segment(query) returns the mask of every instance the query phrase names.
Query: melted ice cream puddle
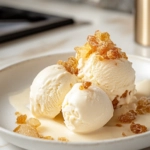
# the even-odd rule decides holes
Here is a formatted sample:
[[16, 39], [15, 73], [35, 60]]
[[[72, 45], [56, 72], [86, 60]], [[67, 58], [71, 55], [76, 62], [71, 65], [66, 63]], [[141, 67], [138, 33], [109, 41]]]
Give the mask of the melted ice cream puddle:
[[[79, 142], [86, 141], [90, 141], [101, 140], [117, 138], [122, 137], [122, 133], [124, 133], [128, 136], [133, 134], [130, 130], [130, 124], [121, 124], [124, 126], [120, 127], [117, 127], [116, 124], [120, 122], [115, 121], [117, 120], [117, 116], [122, 112], [124, 113], [130, 109], [131, 109], [135, 106], [133, 105], [128, 105], [130, 106], [125, 106], [115, 111], [114, 116], [107, 124], [107, 125], [96, 131], [89, 134], [79, 134], [69, 131], [64, 124], [64, 120], [61, 113], [54, 119], [38, 118], [40, 120], [41, 124], [41, 125], [38, 129], [39, 133], [44, 136], [48, 136], [49, 135], [55, 138], [56, 139], [58, 139], [58, 137], [65, 137], [71, 141], [81, 141]], [[18, 111], [23, 114], [27, 114], [28, 117], [33, 117], [28, 107], [27, 107], [29, 103], [29, 89], [30, 88], [26, 89], [22, 92], [15, 95], [13, 95], [10, 97], [10, 101], [11, 105], [15, 108], [16, 111]], [[135, 123], [139, 123], [146, 126], [148, 129], [149, 131], [150, 129], [150, 122], [149, 117], [150, 119], [150, 114], [146, 114], [144, 115], [139, 115], [135, 121]], [[139, 83], [139, 87], [141, 86], [142, 87], [137, 89], [139, 94], [141, 92], [140, 88], [141, 89], [145, 91], [148, 89], [145, 89], [149, 86], [150, 82], [150, 80], [145, 80], [147, 81], [142, 82], [142, 84]], [[145, 94], [150, 96], [150, 95], [149, 91], [145, 93]]]

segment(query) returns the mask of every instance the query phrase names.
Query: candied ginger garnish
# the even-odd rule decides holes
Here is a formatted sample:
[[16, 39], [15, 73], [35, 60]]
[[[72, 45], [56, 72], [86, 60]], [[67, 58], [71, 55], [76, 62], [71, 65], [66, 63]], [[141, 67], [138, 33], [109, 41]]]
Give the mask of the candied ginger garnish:
[[36, 128], [40, 126], [41, 124], [39, 120], [35, 118], [30, 118], [27, 120], [27, 124], [28, 124]]
[[119, 102], [117, 99], [118, 96], [116, 96], [114, 100], [112, 102], [113, 108], [116, 109]]
[[118, 127], [122, 127], [122, 124], [117, 123], [116, 126]]
[[27, 116], [28, 115], [23, 115], [19, 112], [16, 112], [15, 114], [17, 117], [17, 124], [21, 124], [17, 126], [13, 131], [14, 132], [24, 135], [33, 137], [38, 138], [49, 140], [53, 140], [55, 139], [51, 136], [44, 136], [40, 135], [37, 129], [41, 124], [39, 120], [35, 118], [29, 118], [26, 122]]
[[55, 139], [51, 136], [40, 136], [40, 138], [48, 140], [53, 140]]
[[123, 98], [127, 97], [128, 91], [127, 89], [122, 95], [121, 98]]
[[60, 59], [57, 63], [60, 65], [64, 66], [66, 70], [72, 74], [73, 74], [77, 75], [78, 73], [78, 68], [77, 67], [78, 63], [77, 59], [73, 57], [69, 57], [67, 61], [66, 62], [61, 60]]
[[16, 119], [16, 123], [19, 124], [25, 124], [26, 123], [27, 115], [25, 114], [26, 115], [22, 115], [20, 114]]
[[114, 59], [121, 58], [121, 54], [117, 51], [119, 50], [115, 48], [113, 49], [112, 49], [108, 51], [107, 52], [107, 56], [105, 57], [108, 57], [110, 59]]
[[22, 124], [20, 125], [13, 130], [14, 132], [24, 135], [38, 138], [39, 136], [38, 131], [36, 130], [37, 129], [28, 124]]
[[64, 142], [69, 142], [69, 140], [65, 137], [58, 137], [58, 140]]
[[[119, 107], [118, 105], [119, 103], [118, 99], [118, 95], [117, 95], [112, 102], [114, 110], [115, 109]], [[129, 93], [127, 89], [120, 97], [120, 98], [124, 98], [127, 97], [128, 93]], [[120, 106], [121, 108], [121, 105]]]
[[85, 81], [81, 83], [83, 84], [78, 88], [81, 90], [87, 89], [91, 86], [91, 82]]
[[112, 41], [111, 42], [110, 36], [107, 32], [103, 32], [103, 33], [98, 30], [97, 30], [94, 35], [92, 35], [88, 36], [87, 41], [84, 45], [80, 47], [76, 47], [75, 49], [77, 54], [76, 57], [77, 59], [84, 58], [88, 58], [91, 54], [95, 52], [95, 53], [101, 55], [100, 60], [109, 59], [116, 59], [123, 58], [128, 59], [126, 53], [121, 51], [121, 49], [117, 47], [116, 46]]
[[127, 136], [123, 131], [122, 134], [123, 137]]
[[133, 122], [134, 119], [135, 121], [137, 114], [134, 110], [129, 110], [127, 113], [123, 114], [122, 115], [118, 117], [118, 120], [122, 123], [129, 123]]
[[139, 99], [137, 103], [136, 112], [139, 114], [143, 114], [150, 113], [150, 98], [144, 97], [143, 97]]
[[139, 124], [135, 124], [133, 121], [130, 126], [131, 131], [136, 134], [143, 133], [147, 131], [148, 131], [147, 127], [143, 125]]
[[15, 114], [16, 116], [20, 116], [22, 114], [19, 112], [15, 112]]

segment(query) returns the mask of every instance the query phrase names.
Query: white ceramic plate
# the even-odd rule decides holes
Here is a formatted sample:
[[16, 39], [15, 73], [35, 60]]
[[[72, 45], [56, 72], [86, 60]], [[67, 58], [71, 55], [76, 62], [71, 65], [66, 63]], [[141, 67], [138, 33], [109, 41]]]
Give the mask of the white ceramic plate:
[[[38, 72], [48, 65], [55, 64], [59, 60], [66, 60], [69, 56], [73, 56], [73, 53], [68, 53], [66, 54], [59, 54], [42, 57], [30, 60], [25, 61], [8, 67], [0, 71], [0, 135], [8, 142], [25, 149], [32, 150], [69, 150], [135, 150], [144, 148], [150, 146], [150, 132], [145, 133], [133, 136], [126, 137], [115, 139], [100, 141], [84, 143], [83, 142], [79, 143], [70, 143], [72, 142], [65, 143], [54, 141], [41, 140], [39, 139], [28, 137], [11, 132], [15, 127], [15, 121], [14, 108], [10, 104], [8, 99], [10, 94], [20, 90], [20, 91], [29, 86]], [[150, 59], [147, 59], [135, 56], [129, 56], [129, 60], [133, 62], [133, 67], [136, 72], [136, 80], [150, 79]]]

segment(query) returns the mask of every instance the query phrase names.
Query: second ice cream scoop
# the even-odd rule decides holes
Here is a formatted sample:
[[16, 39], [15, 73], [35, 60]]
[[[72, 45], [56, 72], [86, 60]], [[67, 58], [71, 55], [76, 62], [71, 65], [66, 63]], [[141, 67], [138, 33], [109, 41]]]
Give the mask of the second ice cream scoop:
[[130, 61], [128, 61], [128, 58], [125, 52], [124, 52], [118, 47], [114, 44], [110, 38], [110, 35], [106, 32], [104, 32], [96, 31], [94, 35], [92, 35], [88, 36], [87, 41], [83, 46], [75, 48], [76, 52], [76, 57], [78, 61], [78, 66], [79, 72], [78, 77], [83, 81], [89, 81], [95, 84], [101, 88], [106, 92], [109, 97], [111, 101], [113, 101], [114, 108], [115, 108], [119, 105], [128, 104], [132, 102], [136, 99], [135, 96], [136, 91], [135, 88], [135, 72]]
[[83, 133], [88, 133], [96, 130], [102, 127], [110, 120], [113, 115], [113, 111], [114, 111], [112, 104], [109, 98], [105, 92], [101, 89], [98, 87], [94, 85], [92, 85], [87, 89], [85, 89], [81, 90], [80, 88], [82, 85], [82, 83], [76, 83], [73, 87], [68, 93], [65, 98], [62, 107], [62, 111], [64, 119], [65, 124], [69, 130], [76, 132]]
[[134, 81], [135, 81], [135, 72], [133, 68], [132, 67], [132, 63], [128, 61], [129, 60], [123, 58], [117, 59], [100, 60], [98, 55], [97, 55], [94, 53], [90, 55], [90, 57], [86, 60], [82, 59], [79, 59], [79, 66], [78, 64], [79, 72], [78, 77], [82, 79], [84, 81], [88, 80], [97, 85], [105, 91], [108, 95], [111, 101], [112, 101], [115, 99], [117, 99], [119, 103], [118, 104], [118, 105], [127, 104], [135, 100], [135, 93], [136, 93]]
[[51, 118], [53, 118], [61, 111], [62, 103], [66, 94], [67, 94], [72, 87], [77, 81], [77, 77], [73, 74], [69, 73], [62, 65], [57, 65], [59, 64], [55, 65], [49, 66], [42, 70], [35, 78], [30, 88], [30, 108], [33, 114], [38, 117], [39, 116]]

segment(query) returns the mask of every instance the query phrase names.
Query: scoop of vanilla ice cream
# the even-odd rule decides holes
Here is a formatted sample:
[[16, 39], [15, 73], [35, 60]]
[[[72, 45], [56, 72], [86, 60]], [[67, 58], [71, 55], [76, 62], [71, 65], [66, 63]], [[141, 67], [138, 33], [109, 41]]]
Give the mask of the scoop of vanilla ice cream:
[[53, 66], [49, 66], [42, 70], [35, 78], [30, 88], [30, 108], [32, 112], [35, 116], [41, 116], [46, 117], [53, 118], [61, 111], [62, 103], [66, 94], [67, 94], [72, 87], [77, 81], [77, 77], [73, 74], [69, 73], [62, 65], [51, 65]]
[[65, 121], [64, 121], [67, 128], [75, 132], [84, 133], [88, 133], [96, 130], [102, 127], [110, 120], [113, 115], [113, 111], [114, 111], [112, 104], [109, 98], [105, 92], [101, 89], [98, 87], [94, 85], [92, 85], [87, 89], [85, 89], [81, 90], [80, 87], [82, 84], [83, 83], [76, 83], [68, 93], [65, 98], [62, 106], [62, 110], [63, 116]]
[[94, 53], [90, 55], [88, 59], [85, 59], [81, 58], [80, 57], [78, 66], [79, 72], [78, 77], [83, 80], [87, 81], [91, 81], [93, 83], [97, 85], [105, 91], [108, 95], [111, 101], [113, 101], [116, 97], [119, 102], [118, 105], [127, 104], [135, 100], [136, 99], [134, 95], [136, 93], [134, 81], [135, 81], [135, 72], [133, 68], [132, 67], [132, 63], [128, 61], [128, 60], [124, 58], [116, 59], [108, 59], [100, 60], [98, 55], [95, 54], [97, 53]]

